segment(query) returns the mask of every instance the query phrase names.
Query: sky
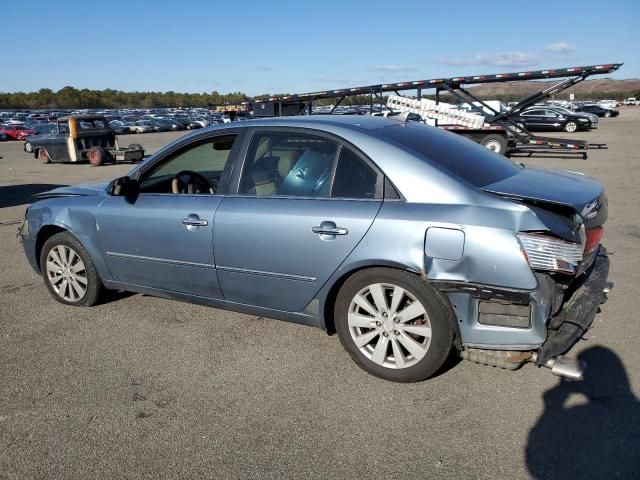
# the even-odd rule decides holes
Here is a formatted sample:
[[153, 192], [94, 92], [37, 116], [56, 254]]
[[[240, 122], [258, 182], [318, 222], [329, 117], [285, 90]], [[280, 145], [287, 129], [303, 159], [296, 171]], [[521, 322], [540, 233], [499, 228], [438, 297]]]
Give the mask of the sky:
[[521, 1], [477, 0], [437, 1], [261, 0], [171, 0], [32, 0], [1, 2], [0, 29], [4, 44], [0, 58], [0, 92], [33, 91], [43, 88], [57, 90], [65, 86], [94, 89], [110, 88], [127, 91], [242, 92], [251, 95], [266, 93], [293, 93], [360, 85], [464, 75], [622, 62], [623, 66], [612, 78], [640, 78], [640, 0]]

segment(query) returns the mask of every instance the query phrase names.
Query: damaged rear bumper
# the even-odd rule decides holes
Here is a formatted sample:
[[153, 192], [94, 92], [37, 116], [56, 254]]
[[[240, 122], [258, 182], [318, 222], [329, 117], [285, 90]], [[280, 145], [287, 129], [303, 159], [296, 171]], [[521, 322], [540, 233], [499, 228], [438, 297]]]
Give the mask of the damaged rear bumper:
[[547, 338], [535, 355], [535, 363], [539, 365], [546, 365], [548, 361], [567, 352], [578, 342], [591, 326], [600, 305], [606, 298], [606, 292], [612, 287], [608, 279], [610, 263], [605, 249], [601, 248], [588, 272], [584, 274], [582, 282], [575, 287], [570, 297], [566, 299], [560, 311], [549, 320], [547, 331]]

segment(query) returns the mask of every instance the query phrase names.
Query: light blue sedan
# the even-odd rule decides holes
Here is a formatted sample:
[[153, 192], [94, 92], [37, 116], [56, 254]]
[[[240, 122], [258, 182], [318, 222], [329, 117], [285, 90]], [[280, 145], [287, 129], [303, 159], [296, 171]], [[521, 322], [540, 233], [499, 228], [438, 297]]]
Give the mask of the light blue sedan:
[[608, 211], [602, 184], [581, 174], [524, 167], [458, 136], [424, 125], [400, 120], [357, 116], [308, 116], [257, 120], [214, 126], [176, 140], [133, 169], [128, 176], [106, 183], [60, 188], [40, 195], [27, 211], [20, 234], [27, 258], [55, 299], [71, 306], [94, 306], [106, 288], [138, 292], [311, 325], [336, 333], [354, 361], [369, 373], [394, 381], [420, 381], [435, 374], [453, 352], [468, 360], [514, 370], [527, 362], [553, 368], [554, 373], [572, 378], [581, 376], [581, 365], [563, 356], [589, 327], [610, 286], [607, 280], [609, 262], [600, 241]]

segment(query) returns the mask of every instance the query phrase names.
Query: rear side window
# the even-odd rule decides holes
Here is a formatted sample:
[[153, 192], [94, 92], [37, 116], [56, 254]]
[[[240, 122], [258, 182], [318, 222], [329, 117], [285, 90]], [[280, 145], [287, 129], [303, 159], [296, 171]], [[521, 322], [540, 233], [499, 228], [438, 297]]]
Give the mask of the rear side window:
[[376, 194], [377, 178], [377, 174], [360, 158], [353, 152], [347, 148], [342, 147], [338, 160], [334, 180], [332, 192], [332, 197], [343, 198], [375, 198]]
[[239, 193], [243, 195], [268, 196], [318, 197], [328, 197], [330, 193], [331, 177], [339, 148], [337, 142], [306, 133], [258, 133], [253, 136], [248, 151], [240, 183]]
[[515, 175], [521, 171], [522, 167], [514, 162], [456, 134], [444, 132], [435, 128], [413, 122], [380, 129], [376, 132], [381, 136], [412, 151], [425, 161], [477, 187], [483, 187], [505, 179]]

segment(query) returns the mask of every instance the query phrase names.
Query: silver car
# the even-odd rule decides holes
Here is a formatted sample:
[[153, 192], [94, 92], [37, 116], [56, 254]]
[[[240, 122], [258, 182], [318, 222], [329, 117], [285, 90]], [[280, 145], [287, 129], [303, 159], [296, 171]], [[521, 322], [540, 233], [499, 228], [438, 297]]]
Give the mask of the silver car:
[[369, 373], [396, 382], [420, 381], [436, 374], [451, 354], [485, 364], [514, 370], [527, 362], [552, 368], [561, 376], [578, 378], [582, 367], [563, 356], [591, 325], [600, 304], [607, 298], [609, 261], [600, 243], [608, 209], [602, 184], [581, 174], [524, 167], [457, 135], [414, 122], [363, 116], [310, 116], [256, 120], [213, 126], [176, 140], [133, 169], [127, 176], [103, 183], [60, 188], [40, 195], [27, 211], [20, 233], [27, 257], [55, 299], [68, 305], [89, 306], [98, 302], [104, 289], [128, 290], [300, 323], [335, 332], [355, 362]]

